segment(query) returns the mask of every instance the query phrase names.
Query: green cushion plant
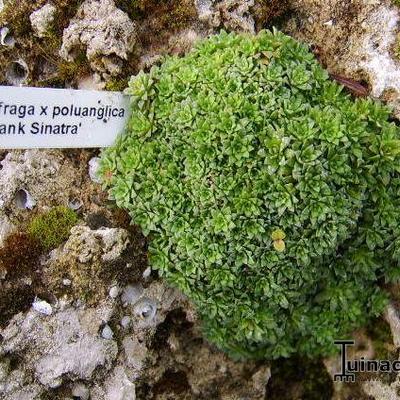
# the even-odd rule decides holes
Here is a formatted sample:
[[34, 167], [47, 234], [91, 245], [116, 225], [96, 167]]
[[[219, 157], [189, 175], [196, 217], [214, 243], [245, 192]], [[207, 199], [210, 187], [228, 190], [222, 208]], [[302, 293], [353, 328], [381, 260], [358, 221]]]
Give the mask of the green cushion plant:
[[234, 357], [275, 358], [296, 353], [311, 356], [331, 354], [335, 350], [334, 339], [341, 339], [382, 311], [387, 300], [379, 285], [386, 279], [397, 279], [400, 250], [399, 227], [400, 218], [399, 129], [389, 121], [390, 109], [368, 99], [352, 99], [321, 67], [306, 46], [279, 32], [263, 31], [256, 36], [221, 33], [200, 43], [184, 58], [167, 57], [161, 66], [133, 77], [128, 88], [133, 112], [124, 135], [120, 136], [114, 146], [103, 153], [100, 174], [117, 205], [128, 210], [134, 222], [140, 225], [150, 241], [150, 263], [166, 280], [177, 287], [196, 303], [208, 339]]

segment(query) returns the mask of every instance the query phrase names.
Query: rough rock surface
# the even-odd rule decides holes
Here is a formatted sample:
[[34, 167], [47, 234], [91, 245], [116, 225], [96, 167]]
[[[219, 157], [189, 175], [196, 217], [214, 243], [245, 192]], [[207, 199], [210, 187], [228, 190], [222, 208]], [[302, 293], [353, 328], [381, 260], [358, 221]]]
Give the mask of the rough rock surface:
[[[332, 379], [333, 383], [334, 392], [332, 400], [344, 400], [353, 395], [353, 387], [339, 381], [334, 381], [334, 375], [341, 373], [341, 355], [333, 356], [324, 360], [325, 367]], [[370, 337], [362, 330], [353, 333], [352, 338], [355, 342], [356, 346], [354, 347], [348, 346], [347, 350], [348, 352], [348, 359], [354, 360], [363, 357], [366, 359], [374, 359], [375, 355], [374, 344]]]
[[47, 259], [43, 263], [43, 281], [45, 285], [53, 294], [74, 300], [84, 300], [92, 304], [105, 298], [110, 291], [109, 287], [113, 284], [117, 285], [119, 279], [123, 285], [128, 282], [137, 280], [141, 275], [144, 254], [143, 245], [140, 238], [130, 238], [127, 229], [102, 227], [98, 229], [92, 229], [86, 225], [81, 224], [72, 228], [70, 237], [65, 244], [52, 251]]
[[330, 72], [360, 81], [366, 81], [373, 97], [380, 98], [389, 102], [395, 109], [396, 116], [400, 117], [400, 62], [395, 54], [399, 20], [400, 18], [399, 9], [389, 1], [371, 0], [353, 0], [349, 1], [337, 0], [325, 0], [321, 1], [311, 0], [292, 1], [291, 5], [294, 17], [288, 21], [284, 30], [296, 37], [314, 46], [317, 55]]
[[113, 307], [109, 304], [99, 305], [96, 309], [73, 308], [60, 306], [60, 311], [49, 317], [44, 316], [34, 310], [29, 311], [26, 315], [21, 314], [15, 317], [7, 328], [1, 332], [3, 340], [0, 346], [0, 355], [7, 360], [14, 354], [23, 354], [21, 369], [17, 375], [25, 376], [24, 382], [14, 382], [11, 376], [17, 374], [16, 370], [8, 373], [9, 378], [3, 387], [3, 392], [8, 396], [12, 396], [15, 392], [15, 387], [20, 390], [24, 383], [34, 379], [40, 386], [42, 392], [50, 388], [59, 387], [62, 383], [63, 377], [67, 375], [72, 380], [91, 378], [96, 368], [103, 367], [105, 371], [109, 370], [117, 354], [117, 344], [113, 341], [108, 341], [99, 337], [98, 332], [101, 325], [109, 320]]
[[136, 40], [136, 26], [130, 19], [128, 15], [116, 7], [113, 0], [86, 0], [79, 9], [77, 14], [68, 27], [64, 32], [62, 46], [59, 54], [65, 59], [70, 61], [74, 60], [78, 49], [86, 48], [86, 55], [93, 69], [99, 72], [114, 75], [120, 73], [123, 64], [122, 61], [127, 59], [129, 54], [134, 48]]
[[399, 398], [398, 393], [399, 388], [398, 383], [394, 385], [386, 385], [382, 382], [377, 380], [375, 381], [369, 381], [364, 384], [364, 389], [367, 394], [376, 400], [396, 400]]
[[[60, 302], [53, 305], [54, 312], [48, 317], [32, 309], [26, 313], [17, 315], [4, 330], [0, 330], [2, 340], [0, 344], [0, 390], [6, 400], [23, 398], [22, 393], [30, 399], [40, 398], [46, 393], [53, 393], [56, 388], [70, 394], [76, 389], [79, 382], [84, 381], [92, 399], [101, 400], [121, 400], [174, 398], [179, 399], [207, 399], [219, 396], [223, 399], [243, 398], [260, 399], [265, 398], [265, 387], [270, 376], [269, 367], [251, 362], [240, 363], [230, 360], [222, 353], [213, 349], [203, 340], [190, 305], [182, 295], [158, 281], [154, 281], [130, 304], [123, 304], [120, 298], [105, 300], [93, 308]], [[155, 312], [151, 317], [143, 313], [143, 302], [154, 304]], [[120, 320], [129, 315], [131, 322], [128, 328], [121, 326]], [[103, 337], [102, 332], [106, 323], [112, 333], [112, 337]], [[20, 363], [12, 364], [15, 357], [19, 357]], [[249, 380], [243, 380], [242, 376], [248, 376]]]
[[30, 20], [32, 25], [33, 30], [38, 37], [44, 37], [48, 31], [51, 25], [54, 20], [56, 12], [56, 7], [48, 2], [46, 5], [32, 13], [30, 16]]
[[[84, 152], [80, 153], [81, 160], [73, 160], [70, 153], [53, 150], [28, 150], [20, 151], [6, 152], [0, 163], [0, 227], [0, 231], [10, 224], [16, 225], [30, 218], [31, 210], [38, 210], [47, 209], [52, 206], [62, 204], [68, 206], [69, 201], [75, 198], [82, 200], [87, 210], [98, 211], [96, 204], [96, 191], [99, 192], [99, 188], [94, 186], [88, 178], [85, 162], [89, 153]], [[28, 199], [31, 206], [26, 208], [22, 207], [20, 203], [25, 204]]]
[[60, 152], [54, 151], [43, 152], [36, 150], [30, 150], [23, 152], [9, 152], [0, 163], [1, 167], [0, 182], [0, 217], [6, 213], [18, 215], [21, 212], [17, 211], [24, 208], [15, 206], [18, 199], [18, 191], [23, 190], [33, 199], [35, 203], [53, 200], [61, 197], [63, 190], [65, 193], [65, 187], [70, 185], [74, 179], [71, 170], [62, 166], [63, 162], [63, 157]]
[[34, 150], [21, 153], [8, 153], [1, 162], [0, 189], [0, 210], [3, 210], [7, 207], [12, 207], [12, 201], [17, 191], [27, 184], [30, 178], [34, 179], [36, 184], [31, 187], [24, 189], [34, 192], [34, 190], [41, 190], [40, 188], [48, 177], [55, 176], [60, 166], [55, 160], [49, 160], [37, 151]]
[[385, 318], [389, 325], [391, 330], [394, 346], [395, 344], [396, 348], [400, 348], [400, 317], [398, 308], [392, 303], [387, 308], [385, 312]]
[[12, 231], [13, 230], [13, 226], [6, 215], [2, 215], [1, 217], [0, 215], [0, 246], [2, 246], [5, 239]]
[[105, 83], [101, 81], [101, 77], [98, 73], [94, 73], [96, 74], [86, 76], [81, 78], [78, 82], [77, 84], [77, 88], [81, 90], [104, 90], [105, 84]]
[[196, 0], [195, 2], [199, 17], [201, 21], [207, 22], [210, 27], [215, 28], [224, 28], [231, 31], [241, 31], [255, 33], [255, 22], [250, 10], [254, 5], [254, 0], [224, 0], [220, 1], [210, 0]]
[[[30, 150], [26, 151], [0, 151], [0, 238], [1, 246], [5, 246], [5, 240], [11, 233], [18, 238], [18, 246], [7, 241], [7, 247], [2, 248], [2, 254], [14, 256], [6, 258], [13, 265], [3, 265], [0, 274], [0, 326], [3, 326], [16, 313], [27, 310], [34, 300], [35, 295], [44, 300], [54, 295], [48, 291], [52, 287], [43, 283], [50, 276], [42, 274], [42, 266], [39, 258], [40, 254], [35, 249], [26, 234], [27, 226], [35, 216], [56, 206], [68, 206], [73, 199], [81, 204], [79, 212], [89, 215], [96, 215], [102, 208], [104, 215], [111, 217], [111, 213], [101, 206], [106, 197], [97, 186], [90, 181], [87, 170], [87, 163], [91, 156], [89, 151], [69, 151], [63, 152], [54, 150], [50, 151]], [[17, 273], [5, 274], [7, 268]], [[26, 265], [26, 254], [29, 254], [30, 260]], [[42, 260], [46, 260], [48, 255], [42, 254]], [[18, 247], [22, 253], [18, 259]], [[28, 268], [24, 267], [29, 264]]]
[[[394, 374], [394, 379], [391, 379], [389, 382], [377, 379], [368, 381], [363, 384], [363, 388], [365, 392], [376, 400], [398, 400], [400, 397], [400, 378], [399, 374]], [[389, 325], [391, 330], [394, 344], [397, 350], [400, 348], [400, 315], [397, 307], [392, 303], [387, 308], [385, 314], [385, 318]]]
[[71, 229], [71, 235], [69, 239], [63, 247], [63, 253], [73, 258], [75, 257], [79, 262], [84, 263], [91, 261], [95, 258], [97, 253], [101, 253], [101, 257], [102, 261], [112, 261], [118, 258], [126, 248], [129, 241], [128, 234], [125, 230], [116, 228], [101, 228], [97, 230], [92, 230], [86, 226], [77, 226]]
[[[72, 228], [69, 239], [45, 259], [42, 273], [44, 286], [51, 293], [58, 294], [50, 301], [36, 299], [30, 310], [16, 315], [0, 333], [0, 392], [5, 400], [50, 398], [63, 400], [77, 394], [95, 400], [200, 399], [219, 398], [228, 400], [238, 398], [264, 399], [266, 386], [270, 375], [269, 365], [251, 362], [236, 362], [210, 346], [204, 341], [193, 307], [183, 295], [151, 276], [151, 271], [141, 270], [140, 252], [130, 250], [137, 240], [126, 229], [103, 227], [94, 228], [81, 224]], [[64, 295], [52, 289], [66, 284]], [[122, 276], [109, 277], [120, 270], [125, 271]]]

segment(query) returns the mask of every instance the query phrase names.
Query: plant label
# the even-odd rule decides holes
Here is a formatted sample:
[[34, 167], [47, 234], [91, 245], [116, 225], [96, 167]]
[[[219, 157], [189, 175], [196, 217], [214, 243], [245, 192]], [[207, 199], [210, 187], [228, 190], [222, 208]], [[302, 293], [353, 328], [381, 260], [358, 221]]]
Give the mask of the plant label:
[[113, 144], [118, 134], [122, 133], [129, 115], [129, 97], [117, 92], [94, 91], [80, 90], [18, 87], [0, 86], [0, 149], [52, 148], [84, 148], [107, 147]]

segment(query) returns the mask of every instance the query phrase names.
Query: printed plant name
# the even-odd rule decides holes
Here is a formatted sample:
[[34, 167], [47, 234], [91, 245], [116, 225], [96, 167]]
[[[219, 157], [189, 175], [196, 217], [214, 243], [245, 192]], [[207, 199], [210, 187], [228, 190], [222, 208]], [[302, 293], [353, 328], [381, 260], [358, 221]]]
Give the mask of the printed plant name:
[[40, 105], [39, 107], [32, 105], [24, 105], [10, 104], [0, 101], [0, 116], [6, 116], [15, 117], [22, 120], [27, 117], [51, 118], [54, 122], [48, 123], [36, 121], [26, 124], [21, 121], [17, 123], [0, 123], [0, 135], [26, 135], [24, 134], [41, 135], [66, 135], [70, 134], [77, 135], [83, 122], [71, 123], [55, 123], [57, 119], [63, 118], [90, 119], [102, 120], [105, 124], [112, 118], [120, 118], [124, 119], [126, 111], [124, 108], [101, 105], [99, 100], [99, 105], [95, 107], [82, 107], [71, 104], [67, 106], [51, 105]]

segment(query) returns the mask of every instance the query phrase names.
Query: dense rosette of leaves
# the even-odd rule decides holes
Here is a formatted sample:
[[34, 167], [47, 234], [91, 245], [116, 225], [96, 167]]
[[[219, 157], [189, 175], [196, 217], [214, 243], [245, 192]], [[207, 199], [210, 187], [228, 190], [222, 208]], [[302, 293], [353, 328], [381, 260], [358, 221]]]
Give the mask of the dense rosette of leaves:
[[350, 98], [337, 83], [332, 82], [305, 46], [278, 32], [262, 32], [256, 36], [221, 33], [201, 43], [184, 58], [170, 57], [147, 74], [141, 73], [130, 81], [133, 112], [125, 133], [103, 154], [101, 173], [117, 204], [126, 209], [149, 237], [151, 265], [195, 302], [204, 324], [204, 331], [211, 341], [234, 356], [255, 358], [287, 356], [295, 352], [308, 355], [327, 354], [334, 350], [333, 340], [342, 338], [373, 315], [380, 313], [386, 300], [378, 285], [385, 278], [397, 279], [400, 249], [399, 228], [400, 217], [399, 130], [388, 121], [390, 110], [370, 100]]

